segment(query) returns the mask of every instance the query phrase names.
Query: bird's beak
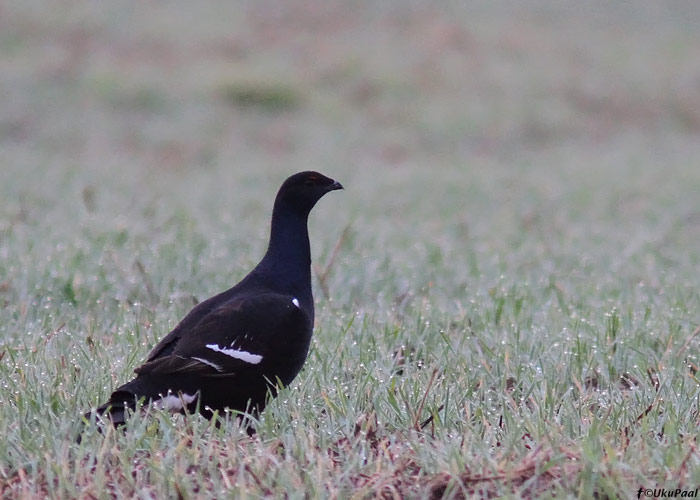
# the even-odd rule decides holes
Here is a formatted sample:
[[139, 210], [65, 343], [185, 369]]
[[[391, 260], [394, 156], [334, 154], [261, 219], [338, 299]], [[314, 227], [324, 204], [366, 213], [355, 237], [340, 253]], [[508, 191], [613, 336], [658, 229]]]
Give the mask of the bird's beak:
[[327, 190], [330, 191], [336, 190], [340, 190], [344, 189], [341, 183], [335, 181], [329, 186], [328, 186]]

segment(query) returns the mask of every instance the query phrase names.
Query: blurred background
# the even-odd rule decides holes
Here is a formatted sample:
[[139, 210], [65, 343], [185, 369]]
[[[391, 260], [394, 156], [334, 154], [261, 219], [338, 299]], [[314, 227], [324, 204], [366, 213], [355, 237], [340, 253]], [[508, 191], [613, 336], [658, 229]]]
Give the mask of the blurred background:
[[[691, 269], [698, 257], [684, 252], [699, 240], [698, 195], [700, 184], [700, 5], [697, 1], [571, 2], [449, 2], [235, 1], [44, 2], [32, 0], [0, 4], [0, 192], [2, 198], [1, 229], [15, 238], [3, 254], [17, 254], [16, 277], [37, 240], [48, 249], [69, 241], [77, 248], [94, 244], [95, 231], [105, 230], [113, 247], [140, 235], [153, 240], [173, 215], [191, 224], [171, 240], [200, 237], [215, 259], [210, 270], [254, 263], [264, 248], [270, 204], [277, 186], [291, 172], [314, 168], [344, 182], [346, 193], [323, 201], [323, 213], [313, 215], [315, 253], [325, 259], [345, 226], [353, 229], [356, 264], [363, 263], [365, 248], [392, 248], [396, 266], [404, 259], [407, 269], [462, 256], [467, 247], [478, 254], [481, 263], [490, 256], [503, 260], [520, 249], [535, 260], [558, 251], [576, 260], [588, 258], [616, 270], [648, 243], [667, 241], [669, 226], [676, 244], [665, 258]], [[75, 224], [92, 231], [87, 242], [80, 243]], [[418, 273], [405, 272], [403, 280], [415, 283]], [[230, 253], [243, 256], [241, 263], [228, 261]]]
[[190, 170], [205, 172], [225, 164], [233, 177], [243, 178], [260, 168], [275, 172], [273, 180], [296, 168], [356, 170], [359, 177], [385, 169], [419, 166], [436, 174], [442, 166], [490, 161], [501, 166], [534, 161], [535, 155], [564, 153], [596, 163], [623, 146], [662, 160], [669, 149], [679, 153], [695, 146], [700, 127], [700, 6], [693, 0], [666, 2], [647, 1], [566, 3], [551, 1], [465, 3], [300, 1], [296, 2], [142, 2], [32, 1], [3, 3], [0, 20], [0, 130], [4, 166], [70, 165], [77, 170], [124, 169], [131, 175], [145, 169], [164, 175]]

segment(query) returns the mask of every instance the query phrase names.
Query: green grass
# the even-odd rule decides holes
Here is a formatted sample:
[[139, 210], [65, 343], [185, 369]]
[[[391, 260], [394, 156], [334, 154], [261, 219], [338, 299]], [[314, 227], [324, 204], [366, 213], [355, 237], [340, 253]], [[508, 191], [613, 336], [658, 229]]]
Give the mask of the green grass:
[[[632, 498], [640, 487], [695, 488], [700, 484], [700, 379], [700, 141], [698, 8], [691, 2], [676, 9], [645, 1], [632, 8], [597, 3], [586, 11], [538, 1], [516, 11], [496, 5], [439, 11], [430, 5], [309, 3], [277, 13], [260, 3], [192, 4], [185, 2], [100, 6], [82, 2], [40, 13], [25, 2], [6, 8], [0, 36], [0, 340], [0, 491], [5, 498], [173, 498], [462, 498], [471, 497]], [[80, 444], [74, 442], [79, 416], [128, 379], [150, 349], [197, 302], [236, 283], [264, 253], [273, 194], [288, 173], [313, 168], [340, 180], [347, 190], [324, 197], [310, 217], [317, 315], [313, 347], [303, 373], [265, 411], [252, 440], [232, 421], [217, 429], [201, 418], [165, 415], [136, 416], [127, 432], [87, 433]]]

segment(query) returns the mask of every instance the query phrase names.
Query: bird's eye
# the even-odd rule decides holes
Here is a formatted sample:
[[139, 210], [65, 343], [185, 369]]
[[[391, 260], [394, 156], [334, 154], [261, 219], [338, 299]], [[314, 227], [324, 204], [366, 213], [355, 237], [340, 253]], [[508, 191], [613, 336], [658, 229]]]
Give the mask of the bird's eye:
[[309, 179], [310, 180], [306, 180], [305, 183], [306, 186], [311, 187], [315, 185], [315, 182], [313, 180]]

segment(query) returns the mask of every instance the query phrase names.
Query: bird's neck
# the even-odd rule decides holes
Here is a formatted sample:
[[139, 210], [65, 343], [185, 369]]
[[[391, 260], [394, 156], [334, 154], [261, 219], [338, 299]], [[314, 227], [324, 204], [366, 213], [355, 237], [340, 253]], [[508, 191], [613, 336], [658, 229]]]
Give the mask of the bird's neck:
[[273, 212], [269, 245], [266, 254], [257, 268], [262, 271], [274, 275], [274, 279], [289, 286], [291, 291], [304, 295], [311, 295], [311, 274], [310, 267], [311, 263], [310, 248], [307, 223], [308, 214], [301, 214], [285, 209], [283, 202], [276, 201]]

